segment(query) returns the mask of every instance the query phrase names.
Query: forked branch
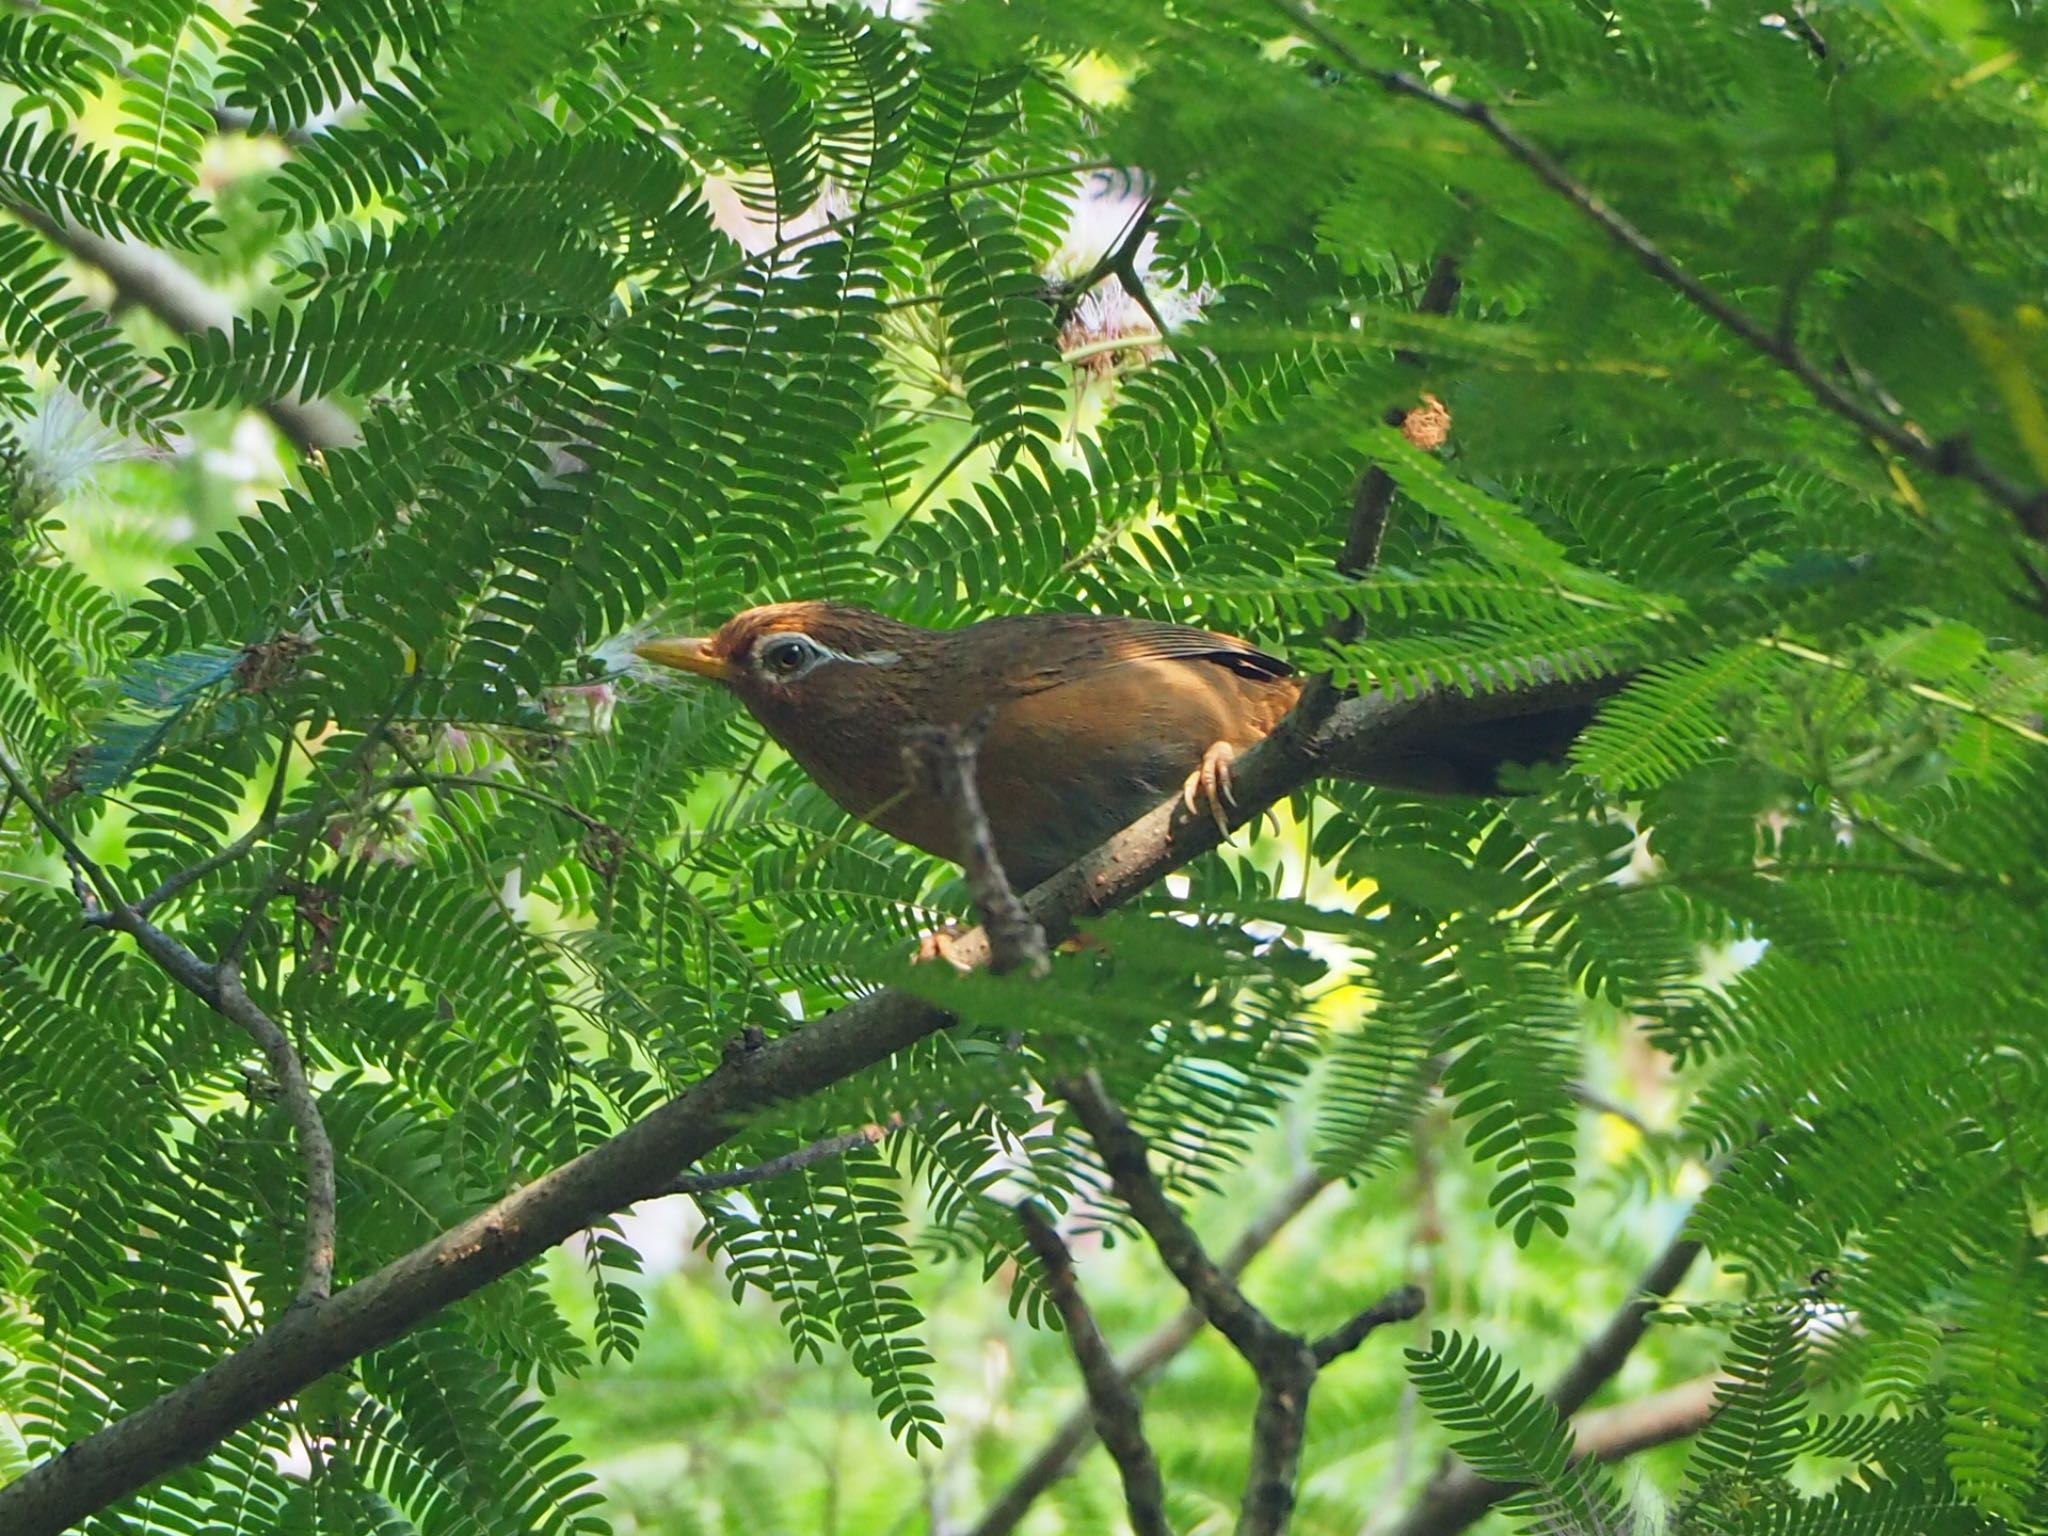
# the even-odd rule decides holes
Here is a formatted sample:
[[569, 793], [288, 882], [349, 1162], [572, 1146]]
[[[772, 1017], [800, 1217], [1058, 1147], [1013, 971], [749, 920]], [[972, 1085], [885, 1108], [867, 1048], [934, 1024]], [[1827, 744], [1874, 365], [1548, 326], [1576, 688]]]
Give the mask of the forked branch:
[[1246, 1491], [1237, 1536], [1280, 1536], [1291, 1520], [1310, 1393], [1321, 1368], [1358, 1345], [1377, 1326], [1418, 1316], [1425, 1301], [1418, 1287], [1399, 1287], [1324, 1338], [1312, 1343], [1270, 1320], [1213, 1261], [1152, 1170], [1145, 1143], [1094, 1072], [1062, 1083], [1059, 1091], [1095, 1145], [1116, 1191], [1151, 1239], [1163, 1262], [1208, 1321], [1233, 1344], [1260, 1382]]
[[[1085, 1405], [1068, 1416], [969, 1529], [965, 1536], [1009, 1536], [1038, 1498], [1070, 1472], [1097, 1431], [1091, 1405]], [[1295, 1176], [1272, 1206], [1247, 1225], [1217, 1265], [1225, 1277], [1234, 1281], [1264, 1248], [1331, 1183], [1322, 1170], [1312, 1168]], [[1207, 1320], [1191, 1303], [1115, 1362], [1118, 1374], [1135, 1389], [1156, 1376], [1199, 1335]]]
[[[85, 915], [87, 923], [125, 933], [170, 978], [250, 1036], [263, 1053], [296, 1134], [306, 1186], [306, 1220], [298, 1301], [305, 1304], [325, 1299], [332, 1289], [336, 1244], [335, 1154], [315, 1096], [290, 1036], [248, 995], [232, 958], [209, 963], [147, 917], [141, 904], [126, 901], [109, 877], [40, 798], [16, 764], [0, 752], [0, 776], [62, 850], [81, 884], [96, 899]], [[165, 886], [144, 899], [154, 905], [166, 898]], [[210, 870], [227, 861], [217, 856], [201, 864]], [[275, 825], [275, 795], [265, 811]]]

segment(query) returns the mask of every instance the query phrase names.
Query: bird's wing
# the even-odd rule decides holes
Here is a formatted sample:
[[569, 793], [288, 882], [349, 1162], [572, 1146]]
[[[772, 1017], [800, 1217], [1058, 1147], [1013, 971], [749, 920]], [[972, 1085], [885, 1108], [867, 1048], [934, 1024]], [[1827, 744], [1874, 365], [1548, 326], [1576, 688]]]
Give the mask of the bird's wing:
[[1156, 621], [1121, 619], [1122, 632], [1114, 646], [1122, 652], [1118, 660], [1165, 659], [1206, 659], [1225, 665], [1240, 675], [1270, 680], [1291, 676], [1294, 670], [1288, 663], [1236, 637], [1183, 625]]
[[[975, 628], [984, 632], [982, 654], [996, 659], [1004, 692], [1021, 695], [1072, 684], [1116, 668], [1149, 661], [1200, 660], [1222, 665], [1240, 676], [1260, 681], [1275, 681], [1293, 676], [1293, 668], [1286, 662], [1238, 638], [1181, 624], [1116, 616], [1068, 615], [991, 621]], [[1019, 643], [1011, 647], [1002, 642], [1013, 638]], [[1015, 637], [1004, 633], [1014, 624]]]
[[1026, 885], [1042, 879], [1177, 791], [1217, 742], [1245, 750], [1270, 731], [1296, 700], [1300, 688], [1285, 663], [1237, 639], [1194, 628], [1146, 621], [1119, 620], [1068, 624], [1034, 632], [1032, 656], [1005, 662], [996, 711], [978, 757], [982, 797], [1005, 869]]

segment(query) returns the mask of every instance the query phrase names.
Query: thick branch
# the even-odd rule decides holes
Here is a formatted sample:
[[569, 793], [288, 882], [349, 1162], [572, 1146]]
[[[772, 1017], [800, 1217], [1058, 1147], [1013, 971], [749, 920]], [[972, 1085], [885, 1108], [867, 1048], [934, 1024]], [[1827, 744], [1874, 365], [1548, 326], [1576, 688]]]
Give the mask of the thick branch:
[[1029, 1243], [1041, 1262], [1049, 1295], [1059, 1313], [1084, 1384], [1096, 1430], [1116, 1464], [1123, 1484], [1127, 1509], [1135, 1536], [1172, 1536], [1164, 1511], [1164, 1490], [1157, 1459], [1144, 1434], [1140, 1401], [1131, 1381], [1123, 1375], [1080, 1292], [1074, 1272], [1072, 1255], [1045, 1211], [1028, 1200], [1017, 1207]]
[[[608, 1213], [663, 1192], [682, 1169], [724, 1144], [759, 1110], [829, 1088], [947, 1025], [948, 1015], [901, 990], [873, 993], [756, 1050], [739, 1053], [645, 1119], [322, 1302], [294, 1309], [241, 1349], [157, 1401], [116, 1420], [0, 1490], [0, 1529], [12, 1536], [51, 1536], [211, 1449], [233, 1430], [286, 1401], [316, 1380], [522, 1265]], [[1469, 697], [1435, 692], [1396, 698], [1377, 693], [1345, 700], [1309, 743], [1269, 739], [1236, 764], [1234, 824], [1242, 824], [1320, 773], [1379, 767], [1434, 733], [1598, 697], [1612, 685], [1549, 684], [1521, 693]], [[1218, 843], [1224, 835], [1210, 818], [1187, 815], [1176, 796], [1028, 894], [1023, 905], [1051, 937], [1063, 937], [1077, 918], [1117, 905]], [[978, 930], [959, 940], [953, 954], [966, 963], [986, 963], [988, 941]]]
[[[12, 206], [9, 210], [75, 257], [104, 271], [122, 299], [139, 305], [182, 336], [198, 336], [210, 331], [231, 332], [237, 315], [230, 304], [171, 255], [140, 244], [107, 238], [70, 223], [59, 223], [23, 206]], [[304, 457], [352, 444], [360, 439], [358, 429], [348, 414], [330, 403], [288, 395], [262, 403], [261, 409]]]
[[[1086, 1403], [1067, 1418], [982, 1515], [966, 1536], [1008, 1536], [1042, 1494], [1071, 1473], [1096, 1431], [1092, 1410]], [[1226, 1278], [1236, 1280], [1250, 1263], [1331, 1181], [1318, 1169], [1299, 1173], [1269, 1210], [1252, 1222], [1225, 1253], [1217, 1266]], [[1116, 1362], [1117, 1373], [1134, 1387], [1151, 1381], [1198, 1336], [1207, 1321], [1199, 1310], [1189, 1304]]]

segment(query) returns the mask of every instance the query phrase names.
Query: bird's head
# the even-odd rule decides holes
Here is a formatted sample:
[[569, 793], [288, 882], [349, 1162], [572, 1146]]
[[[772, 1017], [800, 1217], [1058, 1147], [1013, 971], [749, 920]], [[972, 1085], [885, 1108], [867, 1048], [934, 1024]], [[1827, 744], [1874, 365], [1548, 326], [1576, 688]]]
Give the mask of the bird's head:
[[726, 684], [764, 724], [773, 726], [807, 712], [832, 711], [864, 695], [889, 691], [920, 630], [866, 610], [828, 602], [807, 601], [767, 605], [740, 612], [708, 637], [651, 640], [634, 648], [644, 660]]

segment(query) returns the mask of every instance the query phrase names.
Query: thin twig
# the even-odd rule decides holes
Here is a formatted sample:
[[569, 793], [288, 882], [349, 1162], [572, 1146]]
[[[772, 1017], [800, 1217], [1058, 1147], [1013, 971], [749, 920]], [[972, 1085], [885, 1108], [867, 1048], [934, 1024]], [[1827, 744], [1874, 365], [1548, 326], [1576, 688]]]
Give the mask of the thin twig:
[[[270, 863], [236, 931], [219, 953], [221, 967], [238, 967], [271, 899], [286, 887], [293, 874], [306, 860], [334, 808], [347, 797], [327, 771], [323, 756], [303, 748], [315, 774], [325, 780], [313, 806], [293, 817], [297, 838], [282, 859]], [[416, 699], [422, 675], [415, 671], [401, 681], [384, 711], [364, 733], [341, 771], [344, 776], [364, 773], [377, 748], [388, 743], [397, 748], [396, 738], [389, 732], [392, 721]], [[283, 741], [285, 762], [298, 744], [294, 722], [284, 721]], [[284, 765], [282, 761], [272, 797], [281, 796]]]
[[[146, 917], [160, 905], [210, 874], [245, 855], [259, 842], [277, 829], [288, 768], [295, 743], [293, 732], [289, 725], [284, 733], [278, 763], [263, 805], [254, 824], [243, 834], [212, 854], [176, 871], [130, 907], [136, 917]], [[295, 814], [294, 822], [321, 814], [316, 810]]]
[[331, 1294], [336, 1255], [336, 1209], [335, 1154], [315, 1096], [298, 1054], [284, 1030], [248, 997], [235, 964], [224, 962], [216, 967], [216, 1009], [247, 1032], [263, 1051], [294, 1127], [306, 1179], [306, 1226], [298, 1300], [301, 1304], [324, 1300]]
[[758, 1164], [728, 1170], [679, 1175], [661, 1194], [699, 1195], [755, 1185], [841, 1156], [860, 1147], [877, 1145], [904, 1122], [898, 1115], [886, 1123], [872, 1123], [848, 1133], [822, 1139]]
[[2048, 735], [2022, 719], [1987, 708], [1982, 705], [1918, 682], [1889, 675], [1876, 668], [1861, 667], [1855, 662], [1776, 636], [1758, 636], [1751, 642], [1761, 648], [1848, 675], [1860, 677], [1877, 685], [1900, 688], [1921, 700], [1983, 721], [2037, 746], [2048, 746]]
[[913, 498], [910, 503], [882, 535], [879, 544], [886, 545], [897, 532], [911, 521], [919, 510], [958, 469], [980, 448], [986, 444], [978, 429], [970, 432], [965, 441], [935, 474], [929, 477], [924, 486]]
[[1085, 1388], [1097, 1433], [1115, 1462], [1123, 1485], [1127, 1510], [1135, 1536], [1172, 1536], [1164, 1511], [1164, 1489], [1157, 1458], [1144, 1434], [1140, 1401], [1131, 1381], [1122, 1373], [1078, 1287], [1071, 1253], [1047, 1213], [1034, 1202], [1026, 1200], [1016, 1207], [1028, 1241], [1042, 1266], [1047, 1290], [1060, 1316]]
[[1810, 19], [1795, 7], [1786, 20], [1787, 27], [1804, 41], [1817, 59], [1825, 60], [1830, 57], [1830, 49], [1825, 37], [1818, 31]]
[[1425, 1295], [1420, 1287], [1412, 1285], [1396, 1289], [1356, 1314], [1345, 1323], [1312, 1341], [1311, 1350], [1319, 1369], [1325, 1368], [1344, 1355], [1358, 1348], [1373, 1331], [1390, 1323], [1411, 1320], [1420, 1314], [1425, 1304]]
[[1133, 265], [1139, 250], [1151, 230], [1164, 199], [1153, 195], [1142, 202], [1117, 240], [1082, 277], [1060, 288], [1060, 298], [1070, 305], [1112, 275], [1122, 277], [1125, 270]]
[[1601, 1114], [1609, 1115], [1621, 1121], [1646, 1140], [1654, 1142], [1669, 1140], [1674, 1133], [1654, 1127], [1640, 1112], [1626, 1103], [1582, 1081], [1575, 1080], [1567, 1085], [1567, 1091], [1575, 1100]]
[[[73, 872], [74, 880], [87, 882], [104, 911], [122, 905], [121, 897], [105, 869], [87, 854], [72, 833], [56, 818], [30, 784], [24, 771], [0, 747], [0, 776], [5, 778], [11, 796], [24, 804], [32, 817], [54, 841]], [[88, 921], [99, 923], [105, 918], [103, 912], [88, 912]]]
[[1145, 199], [1133, 216], [1121, 237], [1084, 276], [1059, 290], [1061, 313], [1068, 313], [1081, 298], [1111, 276], [1115, 276], [1124, 291], [1148, 317], [1164, 345], [1168, 325], [1151, 297], [1137, 265], [1139, 251], [1148, 235], [1165, 200], [1163, 196], [1155, 195]]
[[1023, 906], [1005, 874], [995, 848], [993, 834], [976, 786], [976, 757], [979, 743], [992, 718], [992, 710], [985, 710], [968, 725], [918, 726], [904, 732], [902, 751], [905, 767], [937, 796], [951, 816], [963, 870], [991, 943], [990, 971], [997, 974], [1020, 969], [1035, 977], [1045, 975], [1050, 967], [1044, 932]]
[[333, 1149], [312, 1088], [289, 1036], [244, 990], [237, 965], [227, 962], [208, 964], [180, 940], [124, 905], [108, 910], [104, 924], [130, 935], [144, 954], [177, 983], [249, 1035], [265, 1055], [297, 1135], [306, 1184], [306, 1234], [298, 1301], [323, 1301], [331, 1290], [335, 1256], [335, 1166]]
[[806, 245], [813, 244], [887, 216], [942, 199], [958, 199], [969, 193], [1001, 186], [1118, 169], [1116, 162], [1108, 160], [1079, 160], [991, 173], [981, 176], [948, 178], [943, 184], [894, 198], [869, 204], [820, 221], [817, 225], [697, 274], [680, 297], [686, 304], [735, 276]]
[[174, 872], [132, 906], [137, 916], [147, 916], [157, 908], [211, 874], [243, 857], [268, 835], [299, 827], [305, 822], [322, 820], [328, 808], [316, 806], [284, 816], [271, 815], [261, 819], [246, 832], [214, 853]]
[[[1345, 542], [1336, 562], [1339, 573], [1359, 583], [1368, 579], [1376, 568], [1396, 487], [1393, 477], [1377, 463], [1369, 465], [1359, 480], [1347, 522]], [[1449, 315], [1463, 284], [1456, 259], [1449, 252], [1438, 254], [1417, 304], [1418, 313]], [[1310, 734], [1327, 719], [1339, 696], [1332, 677], [1319, 673], [1307, 683], [1286, 728]], [[1334, 644], [1353, 644], [1363, 637], [1365, 627], [1362, 607], [1353, 607], [1334, 616], [1325, 628], [1325, 641]], [[1415, 369], [1425, 366], [1425, 358], [1405, 348], [1396, 356]]]
[[1165, 344], [1164, 334], [1156, 333], [1135, 333], [1092, 342], [1061, 352], [1060, 361], [1063, 365], [1071, 365], [1114, 352], [1159, 346]]

